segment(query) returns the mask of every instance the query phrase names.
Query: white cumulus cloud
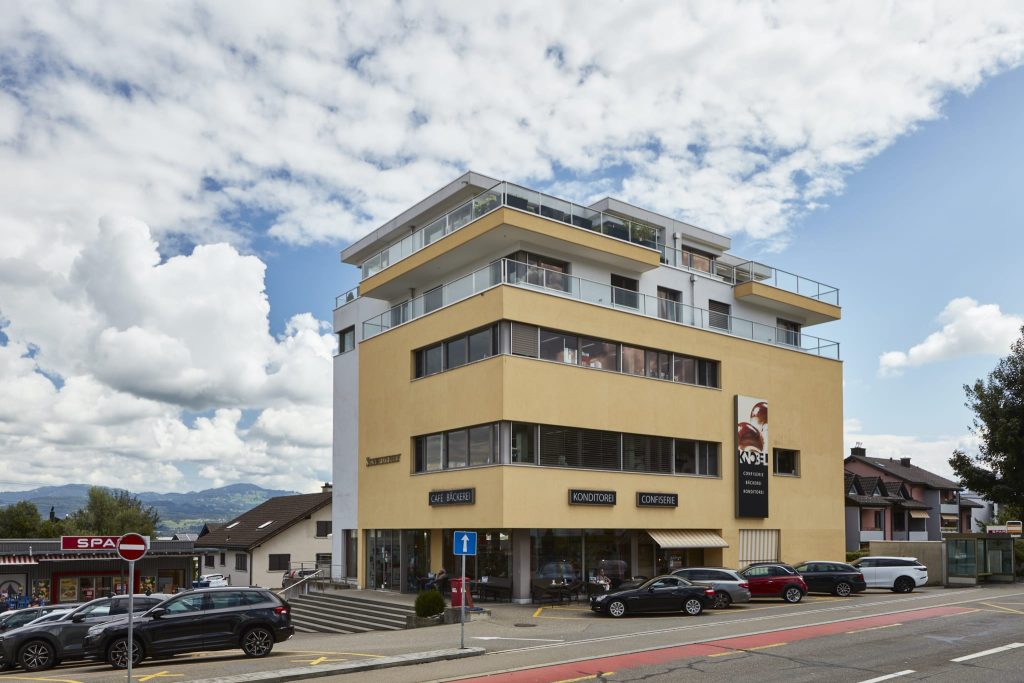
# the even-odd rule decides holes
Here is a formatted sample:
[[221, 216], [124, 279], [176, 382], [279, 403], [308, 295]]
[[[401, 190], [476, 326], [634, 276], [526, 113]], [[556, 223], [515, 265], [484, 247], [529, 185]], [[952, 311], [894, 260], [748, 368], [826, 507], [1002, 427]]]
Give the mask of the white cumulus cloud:
[[879, 373], [883, 376], [891, 376], [901, 373], [904, 369], [942, 361], [957, 357], [975, 354], [993, 354], [1004, 355], [1009, 352], [1010, 345], [1020, 336], [1024, 318], [1018, 315], [1002, 312], [999, 306], [994, 304], [981, 304], [969, 297], [961, 297], [951, 300], [937, 318], [943, 329], [930, 334], [920, 343], [913, 346], [908, 351], [891, 351], [883, 353], [879, 359]]

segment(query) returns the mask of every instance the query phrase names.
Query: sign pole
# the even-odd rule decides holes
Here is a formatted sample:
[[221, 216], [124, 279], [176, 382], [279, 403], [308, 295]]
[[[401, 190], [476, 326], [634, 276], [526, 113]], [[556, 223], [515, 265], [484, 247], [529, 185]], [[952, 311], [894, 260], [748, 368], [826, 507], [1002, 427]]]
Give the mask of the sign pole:
[[466, 555], [462, 555], [462, 572], [461, 570], [462, 579], [460, 587], [462, 593], [461, 597], [460, 614], [460, 649], [464, 649], [465, 610], [466, 600]]
[[134, 569], [135, 561], [128, 561], [128, 608], [127, 673], [127, 677], [128, 683], [132, 682], [132, 663], [134, 651], [133, 630], [133, 623], [134, 607], [133, 603], [134, 591]]

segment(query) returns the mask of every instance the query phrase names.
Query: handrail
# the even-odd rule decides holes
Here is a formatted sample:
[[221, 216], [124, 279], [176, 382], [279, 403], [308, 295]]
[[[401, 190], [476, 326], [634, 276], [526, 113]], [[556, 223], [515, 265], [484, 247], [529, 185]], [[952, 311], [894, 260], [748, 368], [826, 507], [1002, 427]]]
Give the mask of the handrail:
[[335, 310], [359, 298], [359, 285], [336, 297], [336, 301]]
[[314, 572], [287, 586], [278, 591], [274, 591], [278, 596], [282, 596], [287, 592], [308, 581], [319, 576], [323, 569], [316, 569]]
[[[710, 257], [691, 251], [668, 246], [663, 239], [664, 229], [620, 216], [595, 210], [505, 181], [501, 181], [363, 262], [361, 269], [363, 280], [400, 261], [502, 206], [539, 215], [560, 223], [602, 234], [609, 237], [659, 251], [664, 264], [706, 272], [734, 285], [753, 280], [761, 283], [772, 279], [772, 286], [838, 305], [838, 289], [755, 261], [747, 261], [737, 266], [727, 266]], [[343, 305], [338, 297], [336, 307]]]
[[502, 284], [512, 285], [649, 317], [729, 335], [773, 344], [839, 360], [839, 343], [797, 331], [748, 320], [574, 276], [554, 270], [509, 259], [499, 259], [363, 322], [363, 336], [364, 340]]

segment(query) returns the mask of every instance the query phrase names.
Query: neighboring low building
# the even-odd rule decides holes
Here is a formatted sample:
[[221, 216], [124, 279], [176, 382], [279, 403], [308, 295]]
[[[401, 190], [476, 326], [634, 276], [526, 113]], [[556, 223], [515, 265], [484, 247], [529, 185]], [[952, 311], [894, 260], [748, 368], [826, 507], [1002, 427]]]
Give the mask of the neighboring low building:
[[214, 529], [205, 528], [198, 541], [199, 546], [213, 550], [202, 557], [200, 574], [223, 573], [231, 585], [279, 587], [285, 572], [292, 569], [331, 568], [331, 485], [325, 484], [321, 493], [275, 497]]
[[911, 458], [870, 458], [863, 447], [855, 446], [845, 460], [846, 550], [856, 550], [867, 545], [870, 541], [897, 540], [924, 541], [942, 539], [943, 534], [971, 530], [971, 510], [981, 504], [960, 495], [961, 488], [957, 483], [911, 464]]

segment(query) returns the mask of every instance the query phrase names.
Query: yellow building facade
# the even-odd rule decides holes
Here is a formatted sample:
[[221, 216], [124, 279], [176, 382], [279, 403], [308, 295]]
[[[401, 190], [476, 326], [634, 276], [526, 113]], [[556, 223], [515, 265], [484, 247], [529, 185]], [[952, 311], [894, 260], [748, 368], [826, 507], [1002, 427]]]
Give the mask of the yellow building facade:
[[480, 553], [467, 565], [470, 578], [498, 587], [515, 600], [542, 599], [553, 584], [585, 591], [604, 576], [615, 582], [691, 566], [741, 567], [764, 560], [843, 559], [842, 372], [838, 344], [807, 334], [804, 328], [840, 318], [836, 289], [728, 254], [729, 239], [611, 199], [584, 207], [469, 172], [345, 251], [342, 259], [364, 269], [359, 291], [340, 297], [334, 318], [341, 348], [335, 366], [335, 567], [365, 587], [415, 591], [439, 568], [459, 572], [451, 542], [454, 530], [477, 530]]

